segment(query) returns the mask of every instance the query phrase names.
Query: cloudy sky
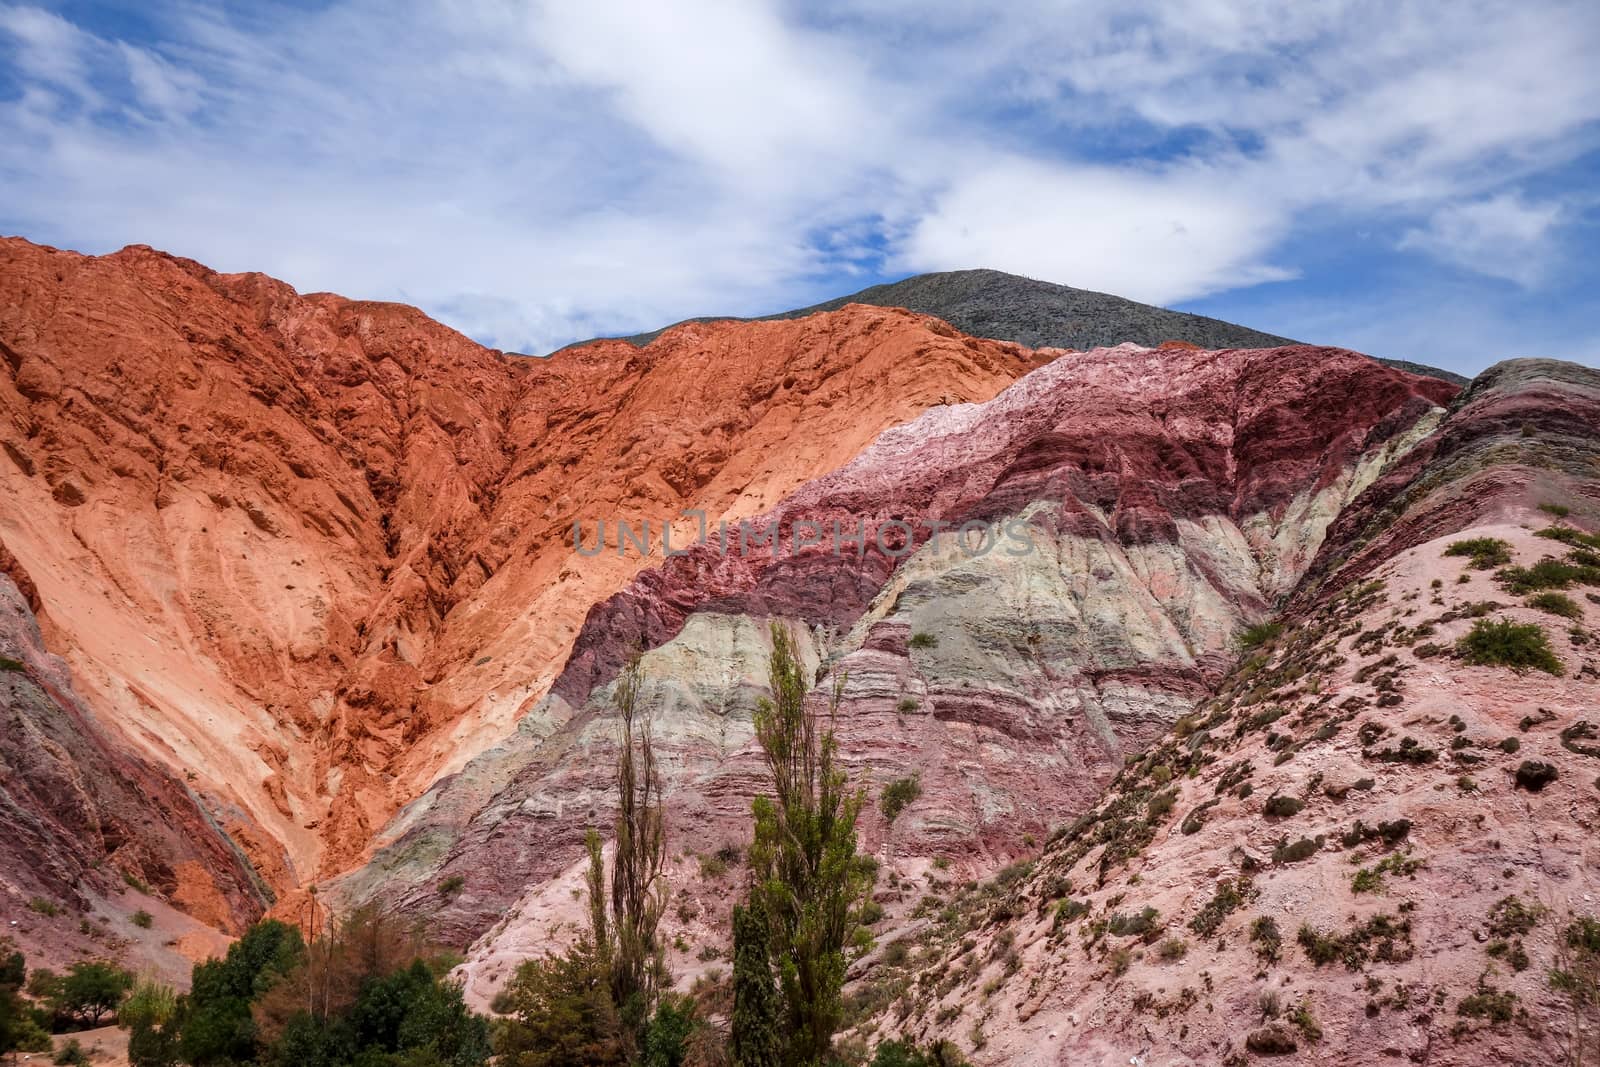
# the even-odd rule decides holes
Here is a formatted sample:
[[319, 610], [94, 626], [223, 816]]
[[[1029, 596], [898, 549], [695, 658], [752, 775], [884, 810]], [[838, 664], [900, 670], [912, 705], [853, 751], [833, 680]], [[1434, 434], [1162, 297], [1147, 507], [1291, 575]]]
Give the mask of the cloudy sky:
[[1060, 0], [1009, 0], [1003, 5], [925, 0], [568, 0], [564, 2], [0, 3], [0, 231], [92, 253], [145, 242], [226, 270], [264, 270], [304, 289], [409, 301], [489, 345], [540, 353], [581, 337], [646, 329], [697, 313], [757, 314], [797, 306], [921, 271], [986, 266], [1228, 318], [1277, 333], [1473, 371], [1505, 356], [1547, 354], [1600, 364], [1600, 11], [1594, 0]]

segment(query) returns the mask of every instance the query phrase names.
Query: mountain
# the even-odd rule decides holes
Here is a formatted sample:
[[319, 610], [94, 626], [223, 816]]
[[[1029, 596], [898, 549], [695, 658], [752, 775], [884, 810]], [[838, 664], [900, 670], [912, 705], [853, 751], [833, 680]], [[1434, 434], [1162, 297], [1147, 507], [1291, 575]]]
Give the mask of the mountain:
[[[683, 327], [642, 354], [625, 343], [598, 344], [544, 361], [517, 359], [475, 344], [408, 307], [302, 294], [262, 274], [225, 275], [143, 246], [93, 258], [10, 239], [0, 252], [0, 560], [50, 652], [65, 659], [77, 695], [121, 749], [178, 777], [273, 893], [282, 895], [351, 866], [401, 804], [523, 723], [559, 674], [586, 611], [628, 583], [645, 559], [579, 557], [572, 541], [575, 520], [662, 522], [699, 507], [716, 519], [760, 513], [799, 485], [846, 462], [879, 432], [938, 404], [987, 399], [1044, 358], [1013, 344], [976, 341], [909, 311], [862, 308], [799, 322]], [[226, 895], [231, 873], [218, 869], [216, 892]]]
[[[983, 877], [1027, 851], [1026, 841], [1085, 811], [1122, 764], [1190, 712], [1231, 666], [1234, 634], [1266, 617], [1310, 565], [1329, 522], [1397, 456], [1434, 426], [1454, 387], [1380, 367], [1353, 352], [1305, 347], [1220, 352], [1125, 347], [1059, 356], [983, 404], [938, 407], [881, 435], [844, 466], [798, 488], [752, 522], [787, 545], [813, 531], [867, 529], [861, 552], [828, 541], [801, 552], [743, 554], [711, 544], [659, 564], [590, 610], [561, 675], [519, 733], [439, 784], [400, 817], [370, 865], [339, 882], [338, 892], [423, 915], [455, 943], [472, 944], [470, 991], [486, 1003], [513, 963], [549, 936], [553, 903], [580, 869], [585, 829], [611, 820], [612, 683], [629, 648], [643, 648], [646, 688], [676, 836], [702, 854], [740, 847], [762, 774], [750, 719], [765, 686], [768, 618], [796, 625], [813, 667], [842, 680], [842, 750], [856, 780], [875, 796], [893, 779], [918, 776], [923, 796], [891, 828], [869, 815], [863, 831], [892, 879], [944, 861], [956, 877]], [[706, 921], [727, 911], [707, 904], [668, 933], [695, 947], [727, 936]], [[673, 879], [681, 896], [716, 899], [691, 866]], [[969, 554], [950, 533], [932, 537], [931, 521], [969, 530]], [[687, 951], [672, 961], [681, 975], [705, 968]]]
[[[795, 319], [682, 323], [647, 344], [602, 340], [534, 361], [487, 349], [405, 306], [302, 293], [260, 274], [226, 274], [140, 246], [96, 257], [0, 240], [0, 817], [0, 910], [13, 937], [46, 966], [106, 954], [174, 976], [262, 914], [296, 917], [310, 888], [340, 911], [371, 900], [418, 919], [460, 952], [467, 997], [483, 1008], [527, 956], [568, 943], [583, 914], [583, 834], [610, 825], [618, 668], [637, 649], [667, 802], [670, 963], [682, 989], [724, 972], [752, 800], [765, 786], [751, 715], [766, 693], [772, 623], [791, 626], [823, 707], [836, 686], [842, 760], [868, 798], [860, 838], [877, 863], [875, 946], [851, 962], [847, 1040], [864, 1049], [887, 1034], [953, 1038], [976, 1063], [1232, 1063], [1292, 1050], [1304, 1062], [1555, 1062], [1567, 1058], [1573, 1005], [1550, 979], [1600, 890], [1586, 846], [1595, 808], [1600, 546], [1600, 372], [1546, 359], [1499, 364], [1464, 387], [1326, 346], [1130, 343], [1070, 350], [973, 337], [933, 314], [855, 302]], [[891, 815], [879, 803], [891, 785], [910, 800]]]
[[[1596, 814], [1600, 599], [1600, 538], [1563, 517], [1580, 514], [1591, 532], [1600, 509], [1600, 373], [1571, 363], [1525, 359], [1491, 367], [1456, 400], [1448, 417], [1343, 510], [1272, 629], [1175, 728], [1128, 762], [1092, 812], [1059, 827], [1006, 891], [958, 891], [943, 918], [916, 931], [918, 965], [895, 972], [882, 962], [863, 982], [910, 989], [894, 1016], [896, 1029], [981, 1043], [994, 1063], [1253, 1062], [1260, 1056], [1296, 1053], [1295, 1062], [1575, 1063], [1582, 1006], [1551, 976], [1570, 966], [1572, 924], [1592, 915], [1600, 886], [1588, 840]], [[1487, 626], [1498, 638], [1462, 645]], [[1516, 643], [1492, 626], [1522, 627]]]
[[[1014, 341], [1033, 348], [1064, 348], [1082, 350], [1130, 343], [1153, 348], [1167, 341], [1182, 341], [1207, 349], [1238, 348], [1269, 348], [1298, 343], [1289, 339], [1204, 316], [1164, 309], [1107, 294], [1065, 286], [987, 269], [920, 274], [804, 308], [779, 313], [754, 321], [792, 319], [840, 309], [851, 303], [904, 308], [940, 318], [971, 336]], [[1407, 361], [1379, 359], [1379, 363], [1463, 385], [1468, 380], [1458, 374]], [[664, 331], [658, 330], [622, 338], [632, 344], [646, 345]], [[718, 321], [701, 318], [690, 322]]]

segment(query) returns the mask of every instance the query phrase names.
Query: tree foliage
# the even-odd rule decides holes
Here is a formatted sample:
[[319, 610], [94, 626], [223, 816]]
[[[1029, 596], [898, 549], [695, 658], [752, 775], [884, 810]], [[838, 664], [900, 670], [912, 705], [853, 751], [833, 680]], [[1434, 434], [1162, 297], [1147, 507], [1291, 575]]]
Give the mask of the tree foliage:
[[194, 965], [187, 1015], [182, 1024], [178, 1042], [184, 1062], [200, 1067], [254, 1062], [262, 1050], [251, 1004], [304, 962], [305, 947], [299, 931], [275, 919], [255, 924], [219, 958]]
[[769, 945], [768, 920], [760, 895], [754, 895], [744, 907], [735, 906], [733, 917], [734, 953], [734, 1005], [731, 1030], [733, 1061], [740, 1067], [780, 1067], [782, 1047], [778, 1031], [778, 997]]
[[522, 963], [496, 1007], [512, 1015], [497, 1049], [507, 1067], [603, 1067], [626, 1062], [620, 1038], [620, 1028], [606, 967], [592, 940], [585, 938], [563, 954], [552, 954]]
[[[657, 931], [667, 899], [661, 873], [665, 857], [665, 832], [660, 780], [656, 765], [650, 719], [638, 711], [642, 672], [639, 655], [631, 656], [619, 679], [612, 699], [619, 718], [619, 751], [615, 776], [618, 806], [611, 886], [611, 916], [614, 940], [609, 976], [614, 1002], [632, 1028], [641, 1024], [655, 1005], [665, 962]], [[597, 944], [602, 943], [601, 930], [594, 931]]]
[[88, 961], [74, 964], [60, 981], [58, 1012], [98, 1027], [105, 1016], [115, 1011], [134, 983], [134, 976], [124, 969], [106, 961]]
[[755, 836], [750, 855], [753, 883], [749, 894], [767, 917], [769, 950], [775, 966], [780, 1008], [780, 1062], [790, 1067], [810, 1067], [825, 1061], [843, 1014], [842, 989], [847, 961], [846, 949], [856, 941], [862, 903], [871, 879], [856, 853], [856, 822], [866, 794], [852, 789], [836, 761], [835, 721], [843, 679], [837, 679], [824, 712], [807, 707], [808, 676], [791, 631], [775, 622], [771, 629], [773, 651], [769, 672], [772, 698], [759, 703], [754, 726], [772, 781], [773, 795], [754, 801]]
[[666, 848], [662, 797], [650, 721], [640, 708], [642, 669], [637, 653], [624, 666], [612, 695], [618, 719], [618, 756], [614, 776], [617, 810], [609, 892], [600, 834], [592, 830], [586, 835], [589, 934], [566, 952], [524, 962], [499, 999], [496, 1007], [513, 1017], [501, 1032], [496, 1050], [510, 1067], [643, 1063], [656, 1067], [673, 1067], [683, 1061], [691, 1037], [699, 1030], [692, 1001], [661, 996], [670, 983], [658, 928], [667, 901], [663, 872]]

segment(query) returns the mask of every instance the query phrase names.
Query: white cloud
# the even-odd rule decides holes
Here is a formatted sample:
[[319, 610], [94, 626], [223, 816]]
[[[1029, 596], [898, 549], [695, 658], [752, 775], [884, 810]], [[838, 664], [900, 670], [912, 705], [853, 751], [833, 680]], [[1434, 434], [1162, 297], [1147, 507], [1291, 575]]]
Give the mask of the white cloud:
[[0, 94], [0, 227], [93, 252], [145, 241], [229, 270], [265, 269], [303, 288], [409, 300], [487, 342], [538, 351], [590, 332], [631, 330], [706, 312], [758, 313], [827, 296], [872, 256], [904, 271], [985, 265], [1164, 303], [1295, 275], [1285, 251], [1307, 216], [1336, 212], [1471, 269], [1536, 285], [1575, 211], [1555, 192], [1531, 202], [1515, 192], [1600, 144], [1600, 22], [1587, 2], [1335, 0], [1317, 4], [1238, 0], [1021, 0], [1005, 5], [917, 0], [688, 0], [681, 4], [493, 0], [392, 6], [372, 0], [337, 0], [315, 11], [188, 4], [150, 9], [162, 32], [137, 41], [0, 1], [0, 78], [19, 90]]
[[1565, 212], [1561, 204], [1527, 202], [1519, 193], [1506, 193], [1473, 202], [1447, 205], [1434, 213], [1425, 227], [1407, 230], [1398, 245], [1402, 248], [1414, 248], [1470, 271], [1508, 279], [1529, 287], [1537, 283], [1547, 268], [1549, 237]]
[[1231, 195], [1212, 175], [1172, 173], [1152, 175], [1103, 168], [1050, 166], [1010, 160], [957, 181], [916, 224], [902, 252], [904, 265], [951, 270], [974, 265], [1001, 265], [1014, 272], [1085, 288], [1094, 288], [1153, 303], [1173, 303], [1221, 289], [1293, 277], [1292, 272], [1265, 264], [1264, 258], [1287, 221], [1244, 195]]

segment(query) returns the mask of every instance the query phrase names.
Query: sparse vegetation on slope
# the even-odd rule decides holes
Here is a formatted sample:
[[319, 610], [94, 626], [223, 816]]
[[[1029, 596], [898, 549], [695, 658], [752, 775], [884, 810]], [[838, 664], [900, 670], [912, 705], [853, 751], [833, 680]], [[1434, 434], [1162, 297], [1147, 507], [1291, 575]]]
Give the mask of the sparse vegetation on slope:
[[1475, 665], [1508, 667], [1519, 672], [1538, 670], [1558, 677], [1564, 673], [1563, 666], [1552, 649], [1542, 628], [1535, 624], [1519, 623], [1509, 620], [1477, 620], [1470, 632], [1457, 642], [1457, 650], [1464, 662]]

